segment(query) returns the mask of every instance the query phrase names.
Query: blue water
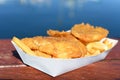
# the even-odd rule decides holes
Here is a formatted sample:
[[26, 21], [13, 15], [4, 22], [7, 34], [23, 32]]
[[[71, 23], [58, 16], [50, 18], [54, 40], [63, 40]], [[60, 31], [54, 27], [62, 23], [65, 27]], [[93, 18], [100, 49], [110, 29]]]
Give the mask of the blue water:
[[11, 38], [14, 36], [16, 36], [20, 38], [26, 37], [30, 37], [39, 35], [46, 36], [46, 31], [49, 29], [65, 30], [69, 30], [74, 24], [77, 24], [82, 22], [89, 23], [92, 25], [97, 26], [101, 26], [108, 29], [110, 32], [108, 36], [109, 37], [120, 37], [120, 0], [0, 0], [0, 39]]

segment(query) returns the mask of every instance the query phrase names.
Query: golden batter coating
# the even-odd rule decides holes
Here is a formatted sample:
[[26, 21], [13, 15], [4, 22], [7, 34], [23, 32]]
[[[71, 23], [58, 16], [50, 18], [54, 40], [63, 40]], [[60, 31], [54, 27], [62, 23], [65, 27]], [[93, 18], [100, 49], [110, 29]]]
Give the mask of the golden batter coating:
[[47, 30], [47, 34], [50, 36], [55, 37], [62, 37], [63, 39], [63, 37], [68, 39], [71, 40], [77, 40], [77, 41], [79, 40], [75, 37], [73, 37], [75, 36], [71, 34], [71, 31], [65, 32], [67, 31], [61, 31], [55, 30], [49, 29], [51, 30]]
[[35, 50], [39, 48], [34, 44], [35, 41], [31, 38], [24, 38], [20, 40], [22, 41], [22, 42], [27, 45], [30, 49]]
[[71, 29], [71, 33], [76, 37], [82, 41], [86, 43], [96, 41], [98, 41], [106, 37], [107, 37], [107, 36], [109, 32], [108, 30], [101, 27], [96, 27], [89, 25], [91, 24], [87, 24], [81, 23], [83, 24], [75, 24]]
[[[44, 37], [38, 36], [36, 37], [31, 38], [29, 39], [33, 39], [32, 42], [32, 43], [33, 44], [29, 45], [25, 43], [29, 43], [29, 40], [23, 40], [27, 42], [23, 42], [32, 49], [33, 45], [37, 46], [36, 50], [37, 49], [42, 52], [52, 56], [55, 58], [74, 58], [83, 57], [87, 52], [86, 47], [79, 41], [73, 40], [73, 41], [67, 38], [63, 37]], [[27, 39], [28, 39], [28, 38], [24, 38]]]

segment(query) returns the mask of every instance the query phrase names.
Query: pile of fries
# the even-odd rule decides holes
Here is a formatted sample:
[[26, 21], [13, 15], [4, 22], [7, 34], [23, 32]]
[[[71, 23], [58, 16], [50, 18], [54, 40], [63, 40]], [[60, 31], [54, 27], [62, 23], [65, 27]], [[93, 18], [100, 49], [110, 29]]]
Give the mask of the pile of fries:
[[82, 23], [80, 24], [75, 24], [71, 29], [69, 32], [64, 31], [52, 30], [47, 30], [48, 36], [37, 36], [29, 38], [24, 38], [20, 39], [16, 37], [13, 37], [12, 41], [16, 43], [22, 50], [28, 54], [38, 56], [49, 58], [64, 58], [66, 59], [77, 58], [89, 56], [94, 56], [99, 54], [113, 47], [112, 43], [109, 41], [110, 40], [106, 38], [109, 32], [107, 29], [100, 27], [95, 27], [89, 24], [86, 24]]
[[99, 54], [111, 48], [112, 48], [112, 43], [107, 39], [103, 40], [105, 41], [92, 42], [87, 44], [86, 46], [87, 50], [87, 54], [84, 56], [94, 56]]

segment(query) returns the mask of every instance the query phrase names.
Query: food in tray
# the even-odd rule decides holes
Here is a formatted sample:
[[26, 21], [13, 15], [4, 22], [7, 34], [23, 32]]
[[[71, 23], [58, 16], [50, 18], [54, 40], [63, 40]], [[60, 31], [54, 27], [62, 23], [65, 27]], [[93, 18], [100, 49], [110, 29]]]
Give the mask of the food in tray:
[[[31, 51], [35, 53], [35, 55], [36, 55], [40, 56], [39, 55], [38, 51], [50, 56], [56, 58], [77, 58], [83, 56], [84, 56], [87, 51], [85, 45], [79, 41], [77, 40], [73, 40], [73, 41], [67, 38], [57, 37], [46, 37], [36, 36], [38, 37], [28, 38], [24, 38], [18, 41], [22, 41], [20, 42], [23, 43], [28, 47], [32, 50]], [[15, 41], [16, 36], [15, 38], [14, 36], [13, 41]], [[37, 51], [37, 55], [36, 53]], [[30, 39], [32, 40], [29, 40]]]
[[[27, 38], [18, 39], [17, 37], [13, 37], [12, 41], [16, 43], [21, 49], [27, 53], [32, 55], [44, 57], [49, 58], [67, 58], [65, 59], [77, 58], [89, 56], [92, 56], [97, 55], [111, 48], [112, 47], [112, 43], [110, 42], [109, 41], [106, 37], [108, 37], [107, 36], [109, 32], [107, 29], [100, 27], [96, 27], [89, 25], [91, 24], [87, 24], [81, 23], [83, 24], [76, 24], [72, 27], [70, 31], [67, 32], [65, 31], [51, 30], [51, 29], [47, 31], [48, 36], [38, 36]], [[104, 37], [105, 39], [103, 41], [101, 41]]]
[[[51, 56], [43, 53], [43, 52], [37, 50], [35, 51], [33, 50], [19, 39], [17, 37], [13, 37], [12, 41], [16, 43], [22, 50], [28, 54], [33, 55], [45, 57], [50, 58]], [[29, 42], [29, 41], [28, 40], [28, 42]], [[31, 42], [30, 41], [30, 43], [31, 43]]]

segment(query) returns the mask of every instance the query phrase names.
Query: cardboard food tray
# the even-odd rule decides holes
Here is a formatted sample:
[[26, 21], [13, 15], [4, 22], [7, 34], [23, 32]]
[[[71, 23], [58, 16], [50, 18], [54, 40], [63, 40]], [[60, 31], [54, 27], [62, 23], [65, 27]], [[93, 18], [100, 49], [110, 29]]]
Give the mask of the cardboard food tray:
[[37, 69], [41, 71], [54, 77], [55, 77], [62, 74], [73, 70], [87, 65], [101, 60], [105, 59], [105, 58], [114, 46], [117, 44], [118, 40], [113, 40], [115, 39], [106, 38], [113, 43], [113, 47], [110, 49], [100, 54], [95, 56], [91, 56], [82, 58], [68, 59], [63, 59], [51, 58], [47, 58], [35, 56], [30, 55], [26, 53], [18, 46], [12, 41], [11, 41], [14, 46], [16, 49], [21, 58], [24, 63]]

